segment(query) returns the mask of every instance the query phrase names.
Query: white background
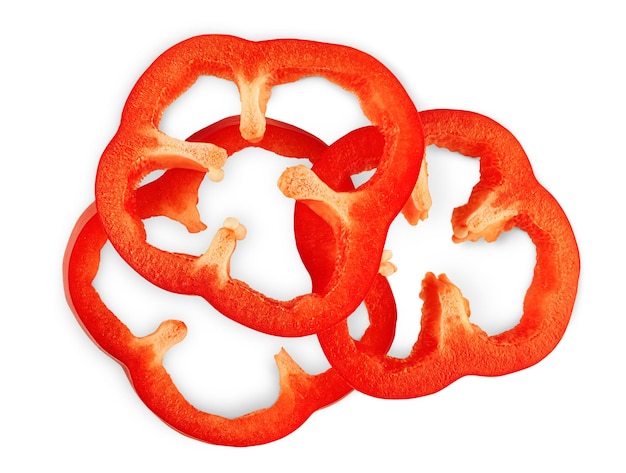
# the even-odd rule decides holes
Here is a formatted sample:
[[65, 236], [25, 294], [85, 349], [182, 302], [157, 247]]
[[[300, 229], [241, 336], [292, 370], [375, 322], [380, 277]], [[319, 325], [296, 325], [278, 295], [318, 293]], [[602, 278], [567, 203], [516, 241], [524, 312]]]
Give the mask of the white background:
[[[619, 2], [451, 2], [405, 2], [269, 1], [257, 2], [108, 2], [102, 6], [76, 2], [25, 2], [0, 9], [2, 171], [0, 177], [2, 272], [1, 322], [0, 469], [6, 471], [156, 471], [271, 471], [364, 469], [368, 471], [502, 471], [624, 471], [624, 333], [624, 246], [622, 240], [625, 90], [623, 14]], [[413, 400], [384, 401], [356, 393], [314, 415], [295, 433], [270, 445], [241, 449], [208, 445], [184, 437], [164, 425], [138, 400], [119, 366], [95, 347], [77, 324], [64, 299], [61, 265], [66, 242], [78, 216], [93, 199], [93, 183], [99, 156], [115, 132], [123, 104], [136, 79], [158, 54], [181, 39], [204, 33], [225, 33], [255, 40], [292, 37], [345, 44], [366, 51], [385, 63], [401, 80], [419, 109], [462, 108], [486, 114], [508, 127], [526, 148], [537, 176], [565, 208], [579, 242], [582, 265], [578, 299], [569, 328], [557, 349], [543, 362], [523, 372], [499, 378], [464, 378], [436, 395]], [[187, 321], [191, 333], [165, 360], [181, 390], [201, 409], [231, 417], [271, 404], [277, 391], [273, 354], [283, 346], [311, 373], [326, 367], [314, 339], [280, 340], [242, 329], [211, 310], [203, 300], [171, 296], [144, 283], [108, 250], [97, 282], [107, 303], [138, 335], [153, 330], [158, 321], [174, 317]], [[407, 354], [419, 330], [418, 284], [425, 271], [446, 272], [472, 302], [472, 319], [493, 333], [514, 325], [532, 269], [533, 248], [523, 234], [512, 232], [494, 244], [450, 244], [450, 209], [463, 203], [477, 177], [477, 162], [429, 149], [434, 204], [430, 219], [416, 228], [395, 222], [388, 244], [400, 269], [391, 279], [400, 305], [399, 337], [391, 351], [399, 357]], [[238, 202], [211, 196], [208, 224], [233, 214], [249, 227], [249, 235], [237, 250], [232, 273], [273, 296], [290, 298], [307, 286], [290, 241], [290, 202], [276, 194], [274, 183], [286, 161], [267, 155], [258, 167], [253, 159], [233, 159], [226, 176], [242, 180], [220, 184], [226, 189], [259, 189]], [[300, 125], [329, 142], [362, 123], [353, 97], [314, 79], [275, 91], [267, 115]], [[206, 80], [171, 108], [162, 126], [181, 138], [221, 117], [237, 113], [237, 97], [225, 95], [220, 85]], [[187, 242], [199, 253], [208, 244], [212, 232]], [[166, 231], [179, 235], [171, 226], [156, 222], [150, 227], [155, 239]]]

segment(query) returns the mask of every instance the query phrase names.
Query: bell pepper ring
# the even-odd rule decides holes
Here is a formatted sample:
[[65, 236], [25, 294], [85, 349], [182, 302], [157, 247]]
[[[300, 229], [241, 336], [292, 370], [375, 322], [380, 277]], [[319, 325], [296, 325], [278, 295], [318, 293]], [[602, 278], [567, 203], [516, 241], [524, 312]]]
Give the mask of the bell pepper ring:
[[[184, 339], [187, 330], [183, 321], [169, 320], [162, 322], [155, 332], [144, 337], [136, 337], [121, 320], [107, 308], [93, 285], [100, 263], [100, 251], [107, 241], [107, 237], [93, 203], [78, 220], [69, 242], [64, 260], [64, 281], [67, 300], [81, 326], [95, 343], [122, 366], [135, 390], [146, 406], [167, 424], [181, 433], [197, 440], [219, 445], [238, 446], [259, 445], [277, 440], [293, 432], [305, 422], [312, 413], [341, 399], [353, 390], [332, 368], [315, 376], [303, 371], [283, 349], [275, 356], [280, 378], [280, 390], [277, 400], [272, 406], [232, 419], [201, 411], [189, 403], [176, 387], [162, 362], [167, 350]], [[196, 210], [197, 190], [204, 173], [182, 169], [171, 169], [156, 180], [136, 190], [136, 209], [141, 219], [163, 214], [192, 228], [200, 225]], [[361, 343], [377, 350], [387, 351], [394, 337], [396, 311], [394, 299], [386, 279], [378, 275], [364, 302], [369, 314], [370, 324], [361, 338]], [[227, 119], [207, 129], [217, 132], [233, 120]]]
[[[253, 329], [279, 336], [299, 336], [310, 335], [346, 319], [361, 303], [377, 274], [387, 229], [410, 195], [417, 179], [424, 148], [422, 128], [417, 110], [399, 81], [384, 65], [366, 53], [344, 46], [299, 40], [278, 40], [253, 42], [230, 36], [206, 35], [191, 38], [174, 46], [158, 57], [139, 79], [128, 97], [118, 131], [103, 153], [97, 171], [95, 191], [97, 209], [108, 237], [115, 249], [134, 270], [158, 286], [169, 291], [202, 296], [224, 314]], [[221, 169], [230, 151], [216, 143], [183, 142], [167, 136], [157, 128], [163, 111], [202, 74], [212, 75], [235, 82], [239, 90], [242, 107], [239, 132], [248, 145], [262, 143], [267, 127], [265, 112], [272, 87], [310, 76], [321, 76], [354, 94], [359, 100], [363, 113], [384, 137], [384, 147], [375, 172], [365, 185], [352, 192], [334, 192], [306, 166], [287, 168], [277, 184], [285, 195], [307, 204], [333, 228], [339, 243], [337, 265], [321, 291], [302, 295], [288, 301], [279, 301], [268, 297], [228, 274], [229, 252], [215, 250], [234, 246], [232, 232], [220, 230], [206, 253], [199, 256], [164, 251], [147, 243], [145, 229], [137, 213], [133, 195], [142, 178], [157, 169], [185, 168], [206, 172], [211, 180], [219, 181], [223, 175]], [[331, 146], [325, 153], [341, 161]], [[364, 248], [370, 253], [364, 258]]]
[[[526, 232], [536, 247], [536, 261], [533, 278], [523, 303], [523, 314], [517, 326], [500, 334], [489, 336], [469, 319], [469, 303], [454, 284], [444, 275], [427, 274], [423, 281], [420, 296], [423, 300], [421, 330], [408, 357], [401, 359], [367, 349], [351, 338], [347, 324], [343, 322], [318, 334], [318, 339], [329, 362], [352, 387], [366, 394], [381, 398], [413, 398], [435, 393], [465, 375], [499, 376], [527, 368], [539, 362], [554, 349], [563, 336], [570, 319], [576, 297], [580, 265], [578, 249], [572, 229], [564, 212], [556, 200], [535, 178], [529, 161], [521, 145], [509, 131], [490, 118], [471, 112], [456, 110], [431, 110], [420, 112], [424, 128], [427, 145], [433, 144], [470, 157], [480, 157], [480, 180], [473, 189], [468, 203], [454, 210], [452, 216], [453, 242], [482, 239], [493, 241], [503, 232], [516, 227]], [[303, 262], [316, 274], [324, 273], [324, 266], [332, 263], [332, 256], [315, 260], [316, 251], [312, 244], [317, 229], [328, 238], [328, 229], [322, 230], [320, 219], [298, 208], [295, 226], [296, 235], [307, 235], [298, 239]], [[343, 177], [333, 173], [323, 174], [316, 170], [333, 188]], [[320, 168], [326, 164], [320, 159], [314, 164]], [[412, 208], [419, 213], [428, 209]], [[332, 244], [326, 246], [332, 252]]]

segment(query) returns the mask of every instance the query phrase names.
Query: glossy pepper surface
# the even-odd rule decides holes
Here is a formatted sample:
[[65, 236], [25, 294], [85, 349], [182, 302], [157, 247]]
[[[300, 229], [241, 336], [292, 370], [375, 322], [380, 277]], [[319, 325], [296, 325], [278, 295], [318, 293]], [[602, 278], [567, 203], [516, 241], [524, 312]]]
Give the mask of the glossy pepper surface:
[[[518, 325], [498, 335], [490, 336], [469, 320], [469, 303], [445, 275], [426, 274], [420, 295], [423, 300], [421, 331], [408, 357], [401, 359], [367, 349], [351, 338], [345, 322], [317, 334], [329, 361], [354, 388], [364, 393], [381, 398], [411, 398], [435, 393], [464, 375], [492, 376], [502, 375], [526, 368], [540, 361], [553, 350], [562, 337], [570, 318], [577, 290], [580, 263], [577, 245], [569, 221], [557, 201], [536, 179], [523, 148], [510, 132], [494, 121], [477, 113], [455, 110], [431, 110], [421, 112], [427, 145], [433, 144], [472, 157], [480, 157], [480, 180], [473, 189], [468, 203], [454, 210], [452, 220], [455, 242], [482, 238], [493, 242], [502, 232], [516, 227], [526, 232], [536, 247], [536, 262], [533, 278], [524, 300], [522, 316]], [[302, 213], [296, 223], [296, 231], [305, 234], [321, 222], [308, 215], [309, 221], [302, 220]], [[301, 247], [304, 263], [309, 263], [316, 250], [310, 245]], [[331, 173], [333, 181], [328, 183], [331, 187], [339, 182], [340, 177]]]
[[[311, 375], [303, 371], [283, 349], [275, 358], [280, 376], [280, 390], [278, 398], [272, 406], [232, 419], [201, 411], [189, 403], [177, 388], [163, 365], [163, 359], [168, 349], [185, 338], [187, 327], [179, 320], [165, 320], [154, 333], [144, 337], [136, 337], [121, 320], [108, 309], [92, 284], [100, 265], [100, 251], [108, 239], [93, 204], [78, 221], [69, 242], [64, 263], [64, 276], [67, 300], [81, 325], [100, 348], [122, 365], [138, 396], [156, 415], [173, 428], [192, 438], [214, 444], [234, 446], [257, 445], [277, 440], [292, 432], [305, 422], [312, 413], [341, 399], [353, 390], [332, 368], [318, 375]], [[190, 170], [172, 169], [154, 181], [138, 189], [136, 193], [136, 206], [139, 218], [166, 215], [192, 229], [201, 228], [196, 208], [198, 187], [205, 174]], [[365, 301], [371, 323], [363, 335], [361, 342], [378, 350], [387, 351], [393, 339], [395, 327], [395, 304], [391, 290], [385, 278], [378, 276]], [[311, 146], [317, 146], [318, 140], [304, 132], [276, 121], [269, 121], [265, 142], [281, 143], [282, 150], [293, 137], [293, 133], [302, 133], [301, 147], [308, 141]], [[231, 117], [202, 130], [194, 136], [212, 137], [220, 134], [234, 123]], [[224, 228], [225, 233], [236, 233], [235, 229]]]
[[[253, 329], [280, 336], [300, 336], [313, 334], [344, 319], [358, 307], [376, 276], [383, 249], [384, 236], [391, 222], [410, 196], [418, 176], [424, 146], [422, 128], [418, 113], [403, 87], [388, 69], [371, 56], [349, 47], [298, 40], [280, 40], [253, 42], [230, 36], [210, 35], [192, 38], [176, 45], [157, 58], [141, 77], [131, 92], [123, 111], [120, 128], [100, 159], [96, 180], [96, 204], [105, 230], [113, 246], [135, 271], [162, 288], [179, 293], [200, 295], [226, 315]], [[363, 113], [380, 132], [384, 145], [375, 173], [366, 186], [351, 192], [334, 192], [305, 166], [288, 167], [277, 183], [285, 195], [307, 204], [329, 224], [337, 237], [338, 262], [326, 284], [317, 291], [286, 301], [271, 299], [226, 273], [223, 258], [216, 258], [212, 248], [200, 256], [163, 251], [147, 243], [145, 230], [137, 212], [134, 196], [136, 187], [147, 174], [156, 169], [186, 168], [206, 172], [210, 179], [218, 181], [222, 178], [221, 166], [233, 151], [218, 143], [181, 142], [162, 133], [158, 127], [162, 112], [203, 73], [236, 82], [241, 97], [242, 111], [238, 129], [245, 146], [262, 142], [266, 129], [265, 111], [272, 87], [310, 76], [321, 76], [353, 93], [359, 100]], [[332, 145], [324, 153], [340, 161], [338, 147]], [[217, 235], [214, 243], [221, 246], [223, 235]]]

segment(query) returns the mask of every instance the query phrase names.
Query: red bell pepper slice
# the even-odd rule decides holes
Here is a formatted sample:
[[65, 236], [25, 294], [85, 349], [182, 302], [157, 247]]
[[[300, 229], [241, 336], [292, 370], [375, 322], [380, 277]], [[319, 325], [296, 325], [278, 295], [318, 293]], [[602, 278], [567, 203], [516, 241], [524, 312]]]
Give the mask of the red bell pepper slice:
[[[474, 188], [467, 204], [454, 210], [452, 218], [454, 241], [475, 240], [481, 237], [493, 242], [501, 232], [517, 227], [528, 233], [536, 247], [537, 259], [533, 278], [524, 300], [522, 317], [518, 325], [498, 335], [490, 336], [469, 321], [469, 303], [445, 275], [426, 274], [420, 296], [424, 300], [420, 334], [408, 358], [401, 359], [364, 348], [350, 337], [347, 324], [343, 322], [318, 334], [319, 341], [329, 361], [353, 388], [369, 395], [384, 398], [412, 398], [437, 392], [464, 375], [494, 376], [506, 374], [532, 366], [550, 353], [561, 339], [571, 316], [576, 295], [580, 264], [576, 241], [566, 216], [556, 200], [534, 177], [530, 163], [521, 145], [509, 131], [491, 119], [475, 113], [455, 110], [432, 110], [421, 112], [427, 145], [433, 144], [469, 156], [480, 157], [480, 181]], [[296, 215], [296, 234], [308, 235], [307, 239], [300, 238], [300, 252], [304, 263], [310, 265], [317, 250], [310, 244], [321, 221], [304, 212]], [[331, 187], [338, 184], [345, 175], [329, 173], [322, 176]], [[331, 165], [320, 160], [316, 161], [315, 166]]]
[[[172, 320], [164, 321], [153, 334], [138, 338], [106, 306], [92, 284], [98, 270], [101, 249], [108, 239], [93, 204], [81, 217], [77, 223], [67, 248], [64, 263], [64, 278], [67, 300], [81, 326], [97, 345], [123, 367], [139, 397], [164, 422], [185, 435], [209, 443], [233, 446], [246, 446], [257, 445], [277, 440], [291, 433], [304, 423], [312, 413], [341, 399], [353, 390], [332, 368], [318, 375], [310, 375], [303, 371], [284, 350], [275, 356], [280, 375], [280, 391], [278, 399], [272, 406], [232, 419], [201, 411], [192, 406], [179, 391], [161, 363], [167, 350], [185, 337], [186, 327], [182, 321]], [[205, 174], [194, 171], [174, 169], [136, 191], [136, 209], [141, 218], [164, 214], [192, 228], [201, 227], [195, 207], [197, 200], [197, 188]], [[396, 311], [394, 299], [386, 279], [378, 275], [365, 301], [371, 323], [360, 342], [373, 349], [387, 351], [394, 337]], [[289, 137], [296, 129], [274, 121], [269, 121], [265, 140], [279, 139], [275, 128], [290, 130]], [[214, 135], [232, 126], [232, 117], [205, 129], [200, 134]], [[303, 143], [312, 138], [303, 132]]]
[[[224, 314], [253, 329], [280, 336], [300, 336], [313, 334], [344, 319], [358, 307], [376, 276], [387, 229], [408, 198], [416, 182], [424, 147], [422, 129], [418, 113], [403, 87], [389, 70], [369, 55], [349, 47], [298, 40], [281, 40], [253, 42], [230, 36], [209, 35], [191, 38], [165, 51], [143, 74], [131, 92], [123, 111], [120, 128], [102, 155], [96, 178], [96, 204], [106, 232], [112, 244], [133, 269], [158, 286], [173, 292], [201, 295]], [[242, 105], [240, 130], [246, 144], [262, 142], [266, 127], [265, 111], [272, 87], [308, 76], [321, 76], [353, 93], [360, 101], [364, 114], [381, 133], [384, 144], [375, 174], [364, 186], [353, 192], [334, 192], [305, 166], [288, 168], [278, 182], [285, 195], [308, 204], [333, 228], [337, 241], [337, 262], [326, 284], [315, 292], [284, 301], [271, 299], [230, 276], [222, 249], [235, 246], [230, 232], [219, 232], [209, 250], [200, 257], [163, 251], [146, 242], [145, 230], [137, 212], [134, 191], [143, 177], [157, 169], [186, 168], [207, 172], [210, 179], [219, 180], [222, 175], [220, 168], [233, 150], [220, 143], [192, 143], [177, 141], [157, 129], [163, 111], [201, 75], [208, 74], [234, 81], [239, 89]], [[332, 146], [326, 152], [330, 159], [346, 160]]]

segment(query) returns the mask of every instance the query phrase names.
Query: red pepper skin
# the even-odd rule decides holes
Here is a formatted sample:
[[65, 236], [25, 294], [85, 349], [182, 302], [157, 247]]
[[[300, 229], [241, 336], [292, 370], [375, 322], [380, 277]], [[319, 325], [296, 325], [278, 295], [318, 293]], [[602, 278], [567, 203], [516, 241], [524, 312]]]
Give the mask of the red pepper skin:
[[[122, 115], [121, 126], [101, 158], [96, 179], [96, 204], [106, 232], [112, 244], [133, 269], [158, 286], [173, 292], [201, 295], [224, 314], [253, 329], [278, 336], [300, 336], [313, 334], [344, 319], [358, 307], [376, 276], [384, 238], [388, 227], [409, 197], [418, 176], [424, 145], [419, 115], [403, 87], [388, 69], [369, 55], [349, 47], [296, 40], [252, 42], [229, 36], [210, 35], [191, 38], [169, 49], [146, 70], [130, 93]], [[186, 168], [207, 172], [211, 179], [220, 180], [222, 166], [230, 151], [214, 143], [184, 143], [159, 132], [158, 124], [164, 109], [188, 88], [200, 74], [208, 74], [234, 81], [239, 88], [242, 104], [240, 131], [247, 143], [261, 143], [266, 129], [265, 108], [272, 87], [308, 76], [321, 76], [357, 95], [366, 116], [384, 137], [384, 147], [377, 171], [364, 187], [352, 192], [335, 193], [304, 166], [297, 166], [286, 170], [279, 180], [279, 186], [285, 195], [308, 204], [331, 225], [339, 242], [337, 264], [327, 283], [320, 291], [302, 295], [288, 301], [276, 301], [256, 291], [243, 282], [230, 278], [225, 261], [216, 257], [213, 248], [200, 257], [166, 252], [149, 245], [134, 203], [133, 192], [143, 177], [155, 169]], [[217, 234], [217, 245], [223, 245], [224, 235]], [[325, 153], [334, 154], [333, 146]]]
[[[353, 390], [332, 368], [318, 375], [310, 375], [303, 371], [284, 350], [275, 356], [280, 375], [280, 392], [277, 401], [271, 406], [234, 419], [230, 419], [198, 410], [189, 403], [178, 390], [162, 364], [163, 357], [169, 348], [183, 339], [186, 333], [184, 322], [173, 320], [164, 321], [153, 334], [138, 338], [107, 308], [92, 284], [98, 270], [101, 249], [108, 239], [93, 204], [80, 218], [69, 241], [64, 262], [64, 280], [67, 300], [81, 326], [97, 345], [123, 367], [139, 397], [164, 422], [183, 434], [195, 439], [214, 444], [233, 446], [251, 446], [275, 441], [293, 432], [315, 411], [336, 402]], [[201, 227], [195, 207], [197, 200], [197, 188], [205, 174], [194, 171], [174, 169], [136, 191], [136, 208], [140, 217], [145, 218], [163, 213], [191, 228]], [[385, 277], [377, 277], [365, 301], [371, 323], [360, 342], [372, 349], [387, 351], [394, 337], [396, 311], [394, 298]], [[234, 122], [231, 117], [201, 131], [197, 136], [218, 134]], [[266, 137], [274, 136], [274, 126], [284, 125], [270, 120]]]
[[[527, 232], [536, 247], [537, 259], [532, 282], [526, 294], [520, 323], [510, 330], [491, 337], [469, 321], [469, 303], [444, 274], [438, 277], [429, 272], [424, 279], [420, 296], [424, 300], [420, 334], [408, 357], [402, 360], [363, 348], [350, 337], [347, 324], [342, 323], [318, 334], [318, 338], [329, 361], [354, 388], [366, 394], [382, 398], [413, 398], [435, 393], [461, 377], [468, 375], [497, 376], [527, 368], [539, 362], [553, 350], [562, 337], [570, 319], [576, 295], [580, 268], [578, 248], [570, 225], [565, 214], [555, 199], [535, 178], [524, 150], [511, 133], [493, 120], [475, 113], [455, 110], [432, 110], [421, 112], [427, 145], [433, 144], [469, 156], [480, 157], [480, 181], [474, 188], [467, 204], [454, 210], [452, 218], [454, 241], [475, 240], [481, 237], [493, 242], [501, 232], [517, 227]], [[320, 222], [296, 222], [296, 231], [312, 231], [309, 225]], [[307, 254], [314, 251], [310, 246], [300, 249], [305, 262], [309, 261]]]
[[[166, 351], [185, 337], [187, 328], [182, 321], [165, 320], [154, 333], [144, 337], [136, 337], [105, 305], [92, 284], [98, 269], [101, 249], [107, 238], [93, 204], [79, 220], [68, 245], [64, 266], [64, 275], [67, 300], [81, 326], [96, 344], [123, 367], [133, 387], [146, 406], [167, 424], [184, 435], [208, 443], [231, 446], [253, 446], [275, 441], [293, 432], [304, 423], [313, 412], [338, 401], [353, 390], [332, 368], [318, 375], [310, 375], [303, 371], [284, 350], [275, 356], [280, 376], [280, 390], [278, 398], [272, 406], [232, 419], [198, 410], [187, 401], [177, 388], [162, 363]], [[361, 342], [378, 350], [387, 351], [394, 337], [395, 315], [395, 302], [385, 279], [377, 278], [374, 288], [365, 300], [371, 323]]]

